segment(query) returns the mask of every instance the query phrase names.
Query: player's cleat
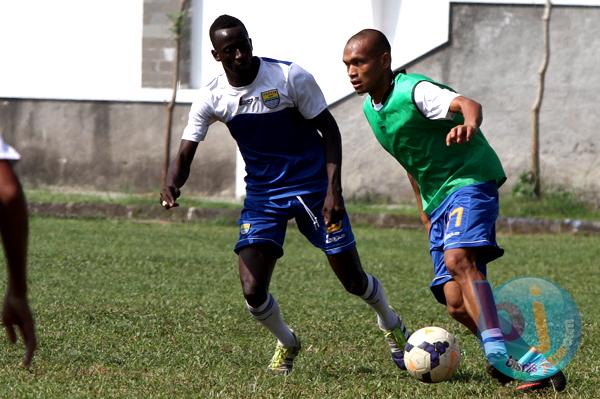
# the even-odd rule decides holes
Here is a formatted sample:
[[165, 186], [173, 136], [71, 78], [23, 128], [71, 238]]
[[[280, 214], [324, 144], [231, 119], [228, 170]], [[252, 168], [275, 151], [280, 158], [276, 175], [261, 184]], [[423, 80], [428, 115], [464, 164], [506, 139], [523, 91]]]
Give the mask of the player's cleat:
[[[485, 370], [493, 377], [504, 384], [516, 378], [520, 379], [523, 374], [528, 375], [527, 380], [520, 383], [515, 389], [520, 392], [529, 392], [548, 388], [552, 388], [558, 392], [565, 390], [567, 381], [565, 375], [550, 362], [535, 347], [531, 347], [518, 361], [511, 356], [507, 357], [500, 354], [487, 356], [489, 363]], [[515, 373], [513, 378], [501, 372], [491, 364], [496, 364], [499, 368], [502, 356], [504, 359], [503, 364]]]
[[275, 352], [271, 361], [267, 369], [272, 373], [278, 375], [287, 375], [292, 372], [293, 364], [294, 360], [298, 354], [301, 348], [300, 341], [292, 330], [292, 335], [293, 335], [297, 344], [292, 347], [286, 347], [278, 342], [276, 348]]
[[390, 330], [384, 331], [384, 336], [388, 345], [390, 349], [392, 359], [399, 369], [406, 370], [406, 366], [404, 362], [404, 353], [403, 349], [407, 341], [407, 339], [410, 334], [408, 333], [401, 320], [400, 320], [398, 324], [394, 329]]
[[554, 391], [559, 392], [563, 391], [566, 388], [567, 382], [566, 376], [564, 375], [562, 371], [558, 371], [558, 372], [550, 377], [543, 379], [535, 381], [530, 381], [524, 382], [517, 386], [516, 390], [523, 393], [535, 391], [548, 388], [554, 389]]
[[531, 347], [528, 352], [523, 355], [518, 361], [518, 365], [514, 364], [514, 360], [510, 357], [506, 364], [506, 365], [518, 371], [521, 371], [531, 376], [533, 380], [541, 380], [549, 377], [559, 372], [559, 371], [552, 363], [548, 361], [544, 355], [537, 351], [536, 347]]
[[505, 385], [509, 383], [514, 380], [513, 378], [507, 375], [495, 368], [492, 364], [488, 362], [486, 366], [486, 371], [488, 375], [494, 379], [499, 383], [502, 385]]

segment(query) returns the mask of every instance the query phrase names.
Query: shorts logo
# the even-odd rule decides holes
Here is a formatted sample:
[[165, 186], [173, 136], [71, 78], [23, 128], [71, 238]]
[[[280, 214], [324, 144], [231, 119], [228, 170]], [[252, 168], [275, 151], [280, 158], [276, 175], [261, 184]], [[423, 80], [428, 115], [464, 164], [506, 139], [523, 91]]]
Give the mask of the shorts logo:
[[251, 224], [249, 223], [244, 223], [240, 225], [240, 234], [244, 235], [248, 233], [251, 227]]
[[341, 230], [343, 223], [342, 221], [337, 222], [339, 223], [332, 224], [326, 227], [326, 232], [327, 234], [331, 234], [337, 232]]
[[455, 231], [453, 232], [447, 233], [444, 237], [444, 241], [446, 241], [453, 237], [460, 235], [461, 233], [457, 231]]
[[277, 89], [273, 89], [262, 92], [261, 93], [261, 98], [266, 107], [272, 109], [277, 107], [280, 103], [280, 97], [279, 93]]
[[329, 244], [337, 242], [345, 238], [347, 236], [344, 234], [340, 234], [342, 235], [332, 236], [327, 236], [325, 242], [327, 244]]

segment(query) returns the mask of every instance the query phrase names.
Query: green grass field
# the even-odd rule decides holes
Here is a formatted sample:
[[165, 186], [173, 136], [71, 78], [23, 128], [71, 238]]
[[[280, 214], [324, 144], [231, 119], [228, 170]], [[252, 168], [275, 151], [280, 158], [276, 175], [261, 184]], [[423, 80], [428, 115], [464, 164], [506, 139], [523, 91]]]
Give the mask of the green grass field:
[[[484, 361], [476, 341], [435, 303], [428, 289], [431, 269], [424, 232], [354, 226], [365, 269], [380, 278], [391, 301], [411, 328], [436, 324], [458, 335], [464, 359], [453, 381], [433, 385], [422, 384], [395, 368], [388, 356], [387, 349], [373, 314], [363, 302], [345, 293], [326, 264], [324, 256], [305, 241], [291, 225], [283, 257], [275, 270], [271, 290], [280, 303], [285, 318], [303, 340], [303, 349], [289, 378], [273, 377], [265, 371], [276, 342], [252, 320], [245, 309], [237, 274], [237, 259], [231, 248], [237, 237], [236, 226], [96, 220], [66, 220], [36, 217], [31, 219], [30, 268], [30, 294], [38, 325], [39, 347], [31, 372], [19, 367], [22, 348], [0, 340], [0, 398], [180, 397], [201, 398], [510, 398], [517, 396], [510, 387], [499, 387], [483, 372]], [[600, 237], [558, 235], [500, 236], [499, 240], [508, 253], [490, 267], [490, 280], [495, 286], [514, 276], [543, 276], [555, 281], [571, 293], [580, 308], [584, 330], [580, 350], [565, 372], [570, 381], [567, 390], [557, 396], [568, 398], [600, 397], [600, 355], [594, 351], [600, 338], [600, 316], [595, 312], [600, 276], [597, 271]], [[552, 392], [527, 397], [555, 397]]]

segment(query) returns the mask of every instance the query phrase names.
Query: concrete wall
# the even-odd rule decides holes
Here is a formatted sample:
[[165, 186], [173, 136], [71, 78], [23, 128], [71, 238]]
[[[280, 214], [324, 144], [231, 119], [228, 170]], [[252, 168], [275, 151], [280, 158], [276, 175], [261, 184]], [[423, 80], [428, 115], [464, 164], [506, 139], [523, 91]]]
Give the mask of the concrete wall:
[[[19, 169], [25, 183], [32, 186], [40, 184], [65, 185], [100, 190], [152, 191], [157, 189], [162, 159], [165, 104], [156, 103], [58, 101], [0, 99], [0, 133], [23, 154]], [[452, 4], [450, 43], [408, 66], [409, 71], [418, 72], [448, 83], [458, 91], [481, 102], [484, 108], [484, 132], [497, 151], [509, 175], [508, 187], [515, 182], [518, 174], [528, 168], [530, 147], [531, 109], [537, 89], [537, 72], [542, 60], [542, 8], [538, 6], [511, 6]], [[600, 74], [594, 73], [600, 48], [600, 7], [554, 7], [551, 23], [551, 57], [547, 75], [546, 93], [541, 112], [541, 156], [544, 184], [564, 185], [600, 202], [600, 132], [600, 113], [595, 111], [600, 84]], [[344, 189], [347, 197], [372, 197], [393, 200], [412, 200], [412, 195], [401, 167], [376, 143], [362, 115], [360, 98], [353, 95], [331, 107], [342, 131], [344, 147]], [[222, 125], [216, 124], [210, 131], [207, 141], [201, 144], [186, 190], [195, 194], [234, 198], [235, 144]], [[179, 104], [176, 109], [172, 149], [175, 153], [190, 104]]]
[[[459, 92], [475, 99], [483, 105], [484, 119], [482, 129], [502, 160], [509, 178], [506, 189], [516, 182], [519, 174], [529, 168], [531, 145], [531, 109], [536, 95], [538, 74], [543, 55], [543, 26], [541, 20], [544, 8], [537, 6], [453, 5], [451, 9], [451, 32], [449, 44], [408, 66], [408, 72], [418, 72], [447, 83]], [[600, 82], [597, 66], [600, 49], [600, 7], [553, 7], [551, 18], [551, 54], [546, 77], [546, 90], [540, 113], [540, 146], [543, 185], [560, 185], [578, 192], [600, 205], [600, 113], [596, 112]], [[344, 181], [346, 194], [355, 195], [374, 195], [396, 199], [410, 196], [411, 191], [401, 167], [376, 145], [360, 110], [362, 99], [355, 95], [332, 108], [343, 132], [345, 147]]]
[[[0, 100], [0, 118], [3, 122], [0, 129], [6, 141], [16, 147], [23, 157], [17, 166], [25, 186], [55, 185], [90, 190], [137, 192], [158, 191], [163, 158], [166, 106], [160, 103], [76, 102], [33, 100]], [[186, 191], [208, 196], [230, 198], [234, 197], [235, 143], [223, 125], [214, 125], [207, 139], [198, 150], [193, 166], [194, 172], [190, 178]], [[175, 152], [187, 117], [189, 105], [180, 105], [175, 108], [171, 149]]]
[[[168, 16], [178, 13], [181, 5], [178, 0], [144, 0], [143, 9], [144, 20], [143, 25], [142, 52], [142, 87], [161, 88], [171, 88], [175, 61], [176, 44], [172, 30], [172, 22]], [[180, 79], [182, 87], [187, 87], [189, 80], [190, 57], [189, 38], [189, 28], [190, 24], [189, 19], [182, 33], [180, 52]], [[188, 10], [188, 17], [193, 11], [190, 6]]]

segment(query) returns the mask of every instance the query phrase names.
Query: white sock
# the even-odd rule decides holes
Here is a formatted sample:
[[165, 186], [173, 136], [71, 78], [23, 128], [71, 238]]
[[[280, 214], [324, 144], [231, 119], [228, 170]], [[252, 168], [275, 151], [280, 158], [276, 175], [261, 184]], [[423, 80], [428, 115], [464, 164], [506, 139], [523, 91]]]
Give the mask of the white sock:
[[292, 347], [298, 344], [291, 330], [283, 320], [281, 316], [279, 305], [272, 295], [269, 293], [266, 300], [263, 304], [256, 308], [251, 307], [247, 302], [246, 304], [247, 308], [253, 318], [266, 328], [277, 338], [280, 343], [286, 347]]
[[379, 328], [383, 330], [392, 330], [400, 323], [403, 328], [403, 333], [405, 329], [401, 319], [389, 305], [383, 288], [377, 279], [371, 275], [367, 273], [368, 283], [366, 291], [361, 297], [376, 313]]

